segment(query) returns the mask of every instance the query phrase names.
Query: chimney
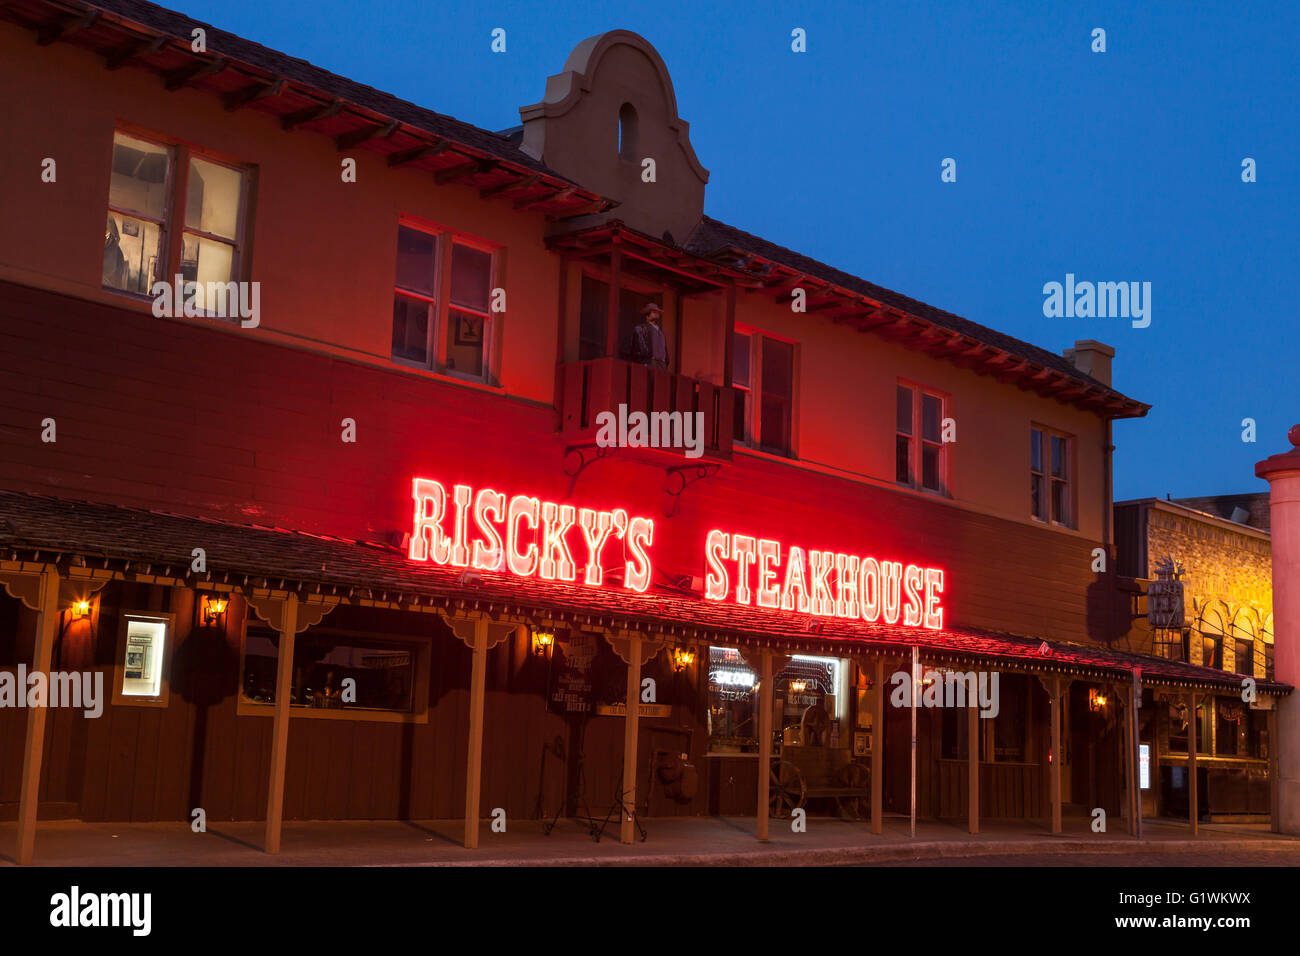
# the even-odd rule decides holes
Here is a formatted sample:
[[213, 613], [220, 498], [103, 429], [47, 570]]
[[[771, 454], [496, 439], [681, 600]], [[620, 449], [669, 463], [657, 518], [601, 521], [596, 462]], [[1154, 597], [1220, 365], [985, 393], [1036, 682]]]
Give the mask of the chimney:
[[1109, 387], [1111, 383], [1111, 365], [1115, 352], [1114, 348], [1094, 340], [1080, 340], [1075, 342], [1074, 347], [1063, 351], [1063, 357], [1073, 363], [1077, 369]]

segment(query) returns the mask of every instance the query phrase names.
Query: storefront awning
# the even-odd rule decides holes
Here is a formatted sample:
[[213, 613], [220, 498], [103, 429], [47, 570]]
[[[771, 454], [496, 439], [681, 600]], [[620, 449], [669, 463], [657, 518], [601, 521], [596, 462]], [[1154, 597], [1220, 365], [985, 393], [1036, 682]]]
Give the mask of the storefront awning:
[[[692, 592], [653, 587], [645, 593], [586, 586], [412, 562], [400, 546], [252, 525], [0, 490], [0, 563], [52, 563], [136, 580], [173, 581], [180, 586], [214, 586], [249, 592], [257, 589], [286, 590], [362, 604], [452, 612], [481, 611], [573, 626], [639, 630], [663, 634], [677, 641], [771, 647], [779, 651], [901, 656], [917, 646], [929, 665], [995, 664], [1019, 670], [1106, 680], [1126, 679], [1140, 667], [1144, 684], [1240, 690], [1243, 676], [1162, 658], [964, 627], [934, 630], [776, 612], [709, 601]], [[1257, 680], [1259, 694], [1289, 694], [1289, 685]], [[205, 571], [191, 571], [195, 548], [203, 548]]]

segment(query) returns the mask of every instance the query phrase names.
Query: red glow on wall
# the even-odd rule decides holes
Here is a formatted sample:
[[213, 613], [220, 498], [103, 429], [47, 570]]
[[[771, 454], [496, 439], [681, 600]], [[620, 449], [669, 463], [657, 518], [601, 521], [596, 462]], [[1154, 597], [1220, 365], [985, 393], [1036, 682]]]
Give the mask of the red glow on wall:
[[414, 478], [412, 485], [414, 514], [409, 553], [410, 560], [490, 571], [505, 571], [523, 577], [537, 576], [550, 581], [577, 581], [579, 568], [573, 546], [581, 541], [576, 555], [585, 558], [582, 580], [586, 585], [601, 586], [608, 570], [604, 556], [615, 538], [623, 543], [623, 587], [642, 593], [649, 588], [653, 567], [648, 550], [653, 542], [654, 524], [651, 518], [629, 516], [625, 510], [597, 511], [523, 495], [508, 496], [491, 488], [475, 492], [469, 485], [456, 484], [449, 495], [445, 486], [434, 479]]
[[943, 612], [939, 597], [944, 588], [944, 573], [941, 569], [826, 551], [804, 549], [793, 545], [786, 551], [782, 576], [782, 547], [779, 542], [715, 529], [705, 537], [705, 598], [828, 617], [897, 623], [910, 627], [942, 628]]

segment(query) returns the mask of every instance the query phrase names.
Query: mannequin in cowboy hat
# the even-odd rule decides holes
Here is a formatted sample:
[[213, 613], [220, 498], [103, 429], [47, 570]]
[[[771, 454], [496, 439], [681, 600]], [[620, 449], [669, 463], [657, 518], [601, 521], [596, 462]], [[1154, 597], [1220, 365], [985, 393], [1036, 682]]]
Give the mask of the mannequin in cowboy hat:
[[642, 310], [642, 321], [634, 328], [632, 354], [633, 361], [653, 368], [666, 369], [668, 365], [668, 355], [666, 339], [661, 327], [662, 311], [658, 303], [650, 302]]

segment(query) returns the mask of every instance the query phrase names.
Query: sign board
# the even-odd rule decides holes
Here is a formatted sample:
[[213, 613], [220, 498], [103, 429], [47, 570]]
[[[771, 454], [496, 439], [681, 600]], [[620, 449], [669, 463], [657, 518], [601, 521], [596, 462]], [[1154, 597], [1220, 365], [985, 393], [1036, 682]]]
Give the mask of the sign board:
[[[641, 703], [638, 712], [640, 718], [653, 717], [667, 717], [671, 715], [671, 705], [662, 704]], [[628, 709], [623, 701], [609, 704], [597, 704], [596, 713], [603, 716], [610, 716], [625, 717]]]
[[1148, 620], [1151, 627], [1171, 629], [1184, 627], [1185, 611], [1184, 586], [1180, 578], [1186, 569], [1171, 557], [1164, 557], [1155, 566], [1155, 578], [1150, 582], [1148, 590]]
[[1150, 744], [1139, 744], [1139, 783], [1141, 790], [1150, 789]]
[[577, 713], [591, 713], [593, 701], [593, 687], [591, 677], [591, 670], [597, 649], [597, 638], [595, 634], [579, 631], [571, 631], [566, 634], [557, 636], [551, 667], [551, 678], [548, 690], [548, 705], [552, 711], [562, 714]]

